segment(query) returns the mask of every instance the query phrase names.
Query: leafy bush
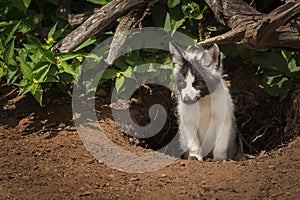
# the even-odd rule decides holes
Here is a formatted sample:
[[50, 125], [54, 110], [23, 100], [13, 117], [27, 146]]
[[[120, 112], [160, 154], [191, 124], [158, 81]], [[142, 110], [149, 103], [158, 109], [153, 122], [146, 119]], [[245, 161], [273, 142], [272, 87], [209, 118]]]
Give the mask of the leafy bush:
[[[43, 91], [51, 85], [55, 85], [63, 91], [69, 94], [74, 83], [76, 83], [81, 64], [85, 57], [92, 56], [85, 53], [86, 47], [103, 41], [108, 35], [103, 34], [97, 38], [91, 38], [71, 53], [53, 53], [51, 49], [55, 43], [65, 36], [72, 30], [70, 25], [63, 19], [57, 17], [58, 0], [33, 1], [29, 0], [9, 1], [0, 1], [0, 79], [17, 86], [21, 95], [30, 92], [41, 105], [42, 102]], [[154, 6], [152, 15], [144, 21], [144, 25], [161, 27], [167, 30], [179, 31], [188, 35], [196, 41], [201, 39], [219, 34], [227, 30], [224, 26], [217, 23], [204, 1], [182, 0], [167, 0], [167, 6], [160, 4]], [[138, 76], [139, 81], [145, 82], [149, 79], [164, 82], [170, 82], [172, 70], [170, 55], [159, 50], [139, 50], [123, 55], [117, 59], [113, 67], [104, 72], [100, 84], [108, 80], [114, 80], [117, 91], [120, 95], [126, 90], [125, 85], [136, 84]], [[255, 51], [231, 45], [231, 48], [223, 48], [225, 55], [239, 55], [246, 61], [250, 61], [259, 66], [259, 70], [264, 74], [264, 86], [267, 92], [274, 96], [279, 96], [281, 100], [286, 97], [295, 79], [299, 79], [300, 63], [299, 54], [280, 51]], [[96, 5], [101, 6], [107, 4], [110, 0], [86, 0], [72, 3], [72, 9], [78, 13], [90, 10]], [[160, 69], [155, 65], [148, 63], [161, 63]], [[114, 27], [107, 33], [114, 34]], [[144, 72], [147, 72], [147, 76], [143, 77]]]
[[[82, 58], [85, 54], [79, 53], [80, 47], [71, 53], [62, 53], [56, 54], [52, 53], [50, 49], [59, 38], [64, 37], [67, 33], [71, 31], [70, 26], [63, 20], [59, 19], [55, 17], [57, 1], [43, 1], [38, 5], [34, 4], [29, 0], [17, 1], [1, 2], [0, 17], [0, 26], [1, 30], [0, 43], [0, 78], [5, 78], [8, 84], [13, 84], [19, 87], [20, 91], [20, 95], [30, 92], [41, 105], [43, 92], [50, 84], [54, 84], [63, 91], [70, 94], [70, 87], [75, 82], [79, 71]], [[49, 30], [44, 39], [40, 33], [48, 28], [44, 26], [49, 24], [53, 27]], [[41, 9], [51, 8], [46, 11], [38, 11], [37, 6]], [[82, 47], [86, 46], [83, 43]]]
[[225, 55], [234, 57], [238, 56], [242, 58], [244, 62], [249, 62], [254, 65], [258, 66], [258, 73], [261, 73], [263, 76], [263, 86], [265, 90], [268, 94], [272, 96], [279, 97], [281, 101], [285, 99], [288, 95], [296, 79], [300, 79], [300, 55], [299, 53], [280, 50], [254, 50], [243, 48], [245, 47], [230, 45], [224, 45], [221, 49]]

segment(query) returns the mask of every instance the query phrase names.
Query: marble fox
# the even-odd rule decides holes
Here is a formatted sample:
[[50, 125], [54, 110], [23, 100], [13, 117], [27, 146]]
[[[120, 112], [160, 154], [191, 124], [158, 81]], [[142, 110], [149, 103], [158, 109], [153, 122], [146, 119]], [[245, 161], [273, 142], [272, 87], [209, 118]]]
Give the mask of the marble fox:
[[173, 71], [176, 95], [178, 100], [179, 130], [180, 145], [186, 152], [185, 154], [188, 158], [202, 160], [208, 157], [212, 157], [214, 161], [231, 160], [240, 160], [241, 158], [239, 151], [235, 127], [234, 107], [232, 101], [228, 88], [223, 80], [222, 69], [222, 63], [220, 57], [219, 47], [215, 44], [206, 50], [200, 46], [194, 46], [186, 49], [182, 46], [171, 42], [169, 46], [174, 66], [174, 71]]

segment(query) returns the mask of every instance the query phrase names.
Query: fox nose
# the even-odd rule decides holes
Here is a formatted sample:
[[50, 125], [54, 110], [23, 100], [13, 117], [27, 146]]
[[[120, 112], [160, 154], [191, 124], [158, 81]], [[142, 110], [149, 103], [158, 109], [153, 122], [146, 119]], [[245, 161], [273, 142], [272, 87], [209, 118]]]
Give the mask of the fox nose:
[[185, 96], [183, 100], [186, 102], [190, 102], [191, 100], [192, 99], [188, 96]]

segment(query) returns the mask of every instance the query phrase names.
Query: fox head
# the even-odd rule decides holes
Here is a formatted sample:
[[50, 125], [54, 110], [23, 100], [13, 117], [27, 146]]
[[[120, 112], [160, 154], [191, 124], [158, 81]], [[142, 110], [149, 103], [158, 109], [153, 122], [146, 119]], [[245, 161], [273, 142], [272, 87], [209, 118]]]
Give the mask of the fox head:
[[222, 79], [222, 64], [220, 58], [220, 52], [218, 46], [215, 44], [209, 48], [205, 49], [200, 46], [194, 46], [190, 48], [186, 49], [179, 45], [170, 42], [169, 47], [171, 53], [174, 66], [173, 72], [176, 90], [181, 101], [186, 104], [193, 104], [200, 100], [201, 97], [208, 95], [213, 92]]

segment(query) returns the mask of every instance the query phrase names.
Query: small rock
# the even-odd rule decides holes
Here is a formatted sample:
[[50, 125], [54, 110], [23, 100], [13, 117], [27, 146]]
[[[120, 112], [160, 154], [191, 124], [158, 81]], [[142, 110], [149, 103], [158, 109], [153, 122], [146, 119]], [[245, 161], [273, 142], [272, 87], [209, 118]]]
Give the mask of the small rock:
[[277, 167], [273, 165], [269, 165], [268, 168], [269, 169], [275, 170], [276, 168]]
[[141, 179], [138, 177], [134, 177], [130, 178], [130, 181], [139, 181]]
[[35, 170], [39, 169], [39, 166], [35, 166], [34, 165], [33, 170]]
[[161, 174], [162, 179], [163, 178], [167, 177], [167, 175], [165, 174]]
[[244, 154], [244, 157], [247, 159], [255, 159], [256, 157], [256, 156], [249, 154]]
[[92, 164], [96, 162], [94, 161], [96, 160], [92, 159], [88, 161], [87, 160], [87, 164]]
[[111, 174], [108, 174], [107, 177], [109, 180], [114, 180], [115, 179], [115, 175]]
[[182, 162], [181, 161], [180, 166], [186, 166], [186, 163]]
[[79, 197], [88, 196], [93, 195], [93, 193], [89, 191], [86, 191], [84, 192], [80, 194], [79, 193]]

